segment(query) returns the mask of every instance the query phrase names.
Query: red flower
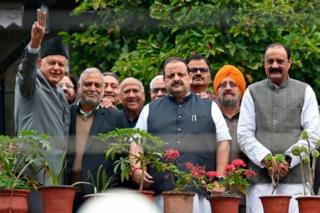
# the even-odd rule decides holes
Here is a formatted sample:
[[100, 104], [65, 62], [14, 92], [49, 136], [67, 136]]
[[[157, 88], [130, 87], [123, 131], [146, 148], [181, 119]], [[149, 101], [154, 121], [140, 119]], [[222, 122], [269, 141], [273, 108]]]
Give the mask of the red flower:
[[198, 172], [200, 171], [195, 170], [191, 170], [191, 173], [194, 178], [198, 178], [202, 175]]
[[249, 177], [254, 177], [256, 174], [257, 173], [252, 170], [249, 169], [243, 173], [244, 176]]
[[206, 174], [207, 177], [212, 178], [219, 176], [217, 175], [219, 174], [215, 171], [208, 171]]
[[244, 161], [240, 159], [236, 159], [232, 161], [232, 164], [236, 167], [246, 167], [247, 166], [244, 162]]
[[165, 159], [169, 161], [171, 160], [175, 160], [176, 158], [180, 157], [180, 154], [178, 150], [172, 149], [168, 149], [167, 151], [166, 149], [165, 155]]
[[226, 173], [230, 171], [234, 171], [236, 168], [236, 166], [234, 164], [230, 164], [226, 166], [224, 170], [225, 174]]
[[186, 161], [185, 166], [188, 170], [190, 170], [191, 173], [194, 178], [198, 178], [202, 176], [203, 175], [205, 175], [206, 171], [205, 172], [204, 166], [196, 166], [189, 162], [187, 162]]
[[188, 170], [192, 170], [195, 166], [190, 162], [185, 162], [185, 166]]

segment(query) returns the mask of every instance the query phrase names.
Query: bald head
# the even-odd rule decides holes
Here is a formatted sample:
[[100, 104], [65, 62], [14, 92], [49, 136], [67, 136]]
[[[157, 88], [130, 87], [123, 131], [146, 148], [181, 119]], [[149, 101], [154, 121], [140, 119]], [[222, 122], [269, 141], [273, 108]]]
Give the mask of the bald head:
[[126, 112], [132, 114], [139, 115], [143, 107], [145, 99], [145, 95], [143, 86], [142, 82], [135, 78], [131, 77], [124, 79], [120, 84], [120, 99], [123, 106]]

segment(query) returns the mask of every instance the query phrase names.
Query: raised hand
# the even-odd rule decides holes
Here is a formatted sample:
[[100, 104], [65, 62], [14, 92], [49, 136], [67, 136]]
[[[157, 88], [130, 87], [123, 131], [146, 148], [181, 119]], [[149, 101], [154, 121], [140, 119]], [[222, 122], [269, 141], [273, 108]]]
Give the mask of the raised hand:
[[41, 10], [39, 9], [37, 9], [37, 21], [33, 23], [31, 31], [31, 38], [30, 47], [33, 48], [39, 48], [41, 45], [45, 32], [45, 27], [46, 22], [47, 14], [46, 12], [41, 12]]

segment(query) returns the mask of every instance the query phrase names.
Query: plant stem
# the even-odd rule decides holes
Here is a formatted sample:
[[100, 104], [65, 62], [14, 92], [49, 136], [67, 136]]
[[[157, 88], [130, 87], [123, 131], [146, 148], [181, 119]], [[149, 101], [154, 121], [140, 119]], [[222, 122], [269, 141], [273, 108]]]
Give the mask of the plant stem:
[[303, 163], [305, 162], [303, 162], [301, 154], [299, 154], [300, 162], [301, 174], [303, 186], [304, 195], [306, 196], [306, 184], [304, 176], [305, 172], [304, 174], [304, 167]]

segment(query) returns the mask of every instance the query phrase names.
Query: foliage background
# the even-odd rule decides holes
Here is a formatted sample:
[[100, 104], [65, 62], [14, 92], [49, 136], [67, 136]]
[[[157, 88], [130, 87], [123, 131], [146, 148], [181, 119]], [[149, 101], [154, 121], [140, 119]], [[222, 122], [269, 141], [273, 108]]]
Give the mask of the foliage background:
[[92, 66], [100, 67], [103, 71], [111, 70], [120, 76], [120, 79], [130, 76], [138, 78], [147, 86], [150, 81], [161, 69], [161, 64], [168, 56], [177, 56], [185, 58], [194, 53], [201, 54], [209, 58], [212, 75], [222, 66], [226, 64], [232, 64], [238, 67], [245, 75], [248, 84], [265, 78], [262, 61], [264, 48], [272, 42], [280, 42], [289, 46], [292, 52], [293, 66], [289, 76], [309, 83], [314, 89], [319, 99], [320, 95], [320, 32], [318, 31], [320, 23], [320, 5], [318, 0], [213, 0], [128, 0], [124, 1], [116, 0], [77, 0], [80, 4], [74, 11], [74, 15], [95, 11], [99, 18], [82, 32], [69, 33], [65, 31], [61, 33], [72, 48], [71, 55], [71, 66], [73, 72], [79, 74], [85, 67]]

